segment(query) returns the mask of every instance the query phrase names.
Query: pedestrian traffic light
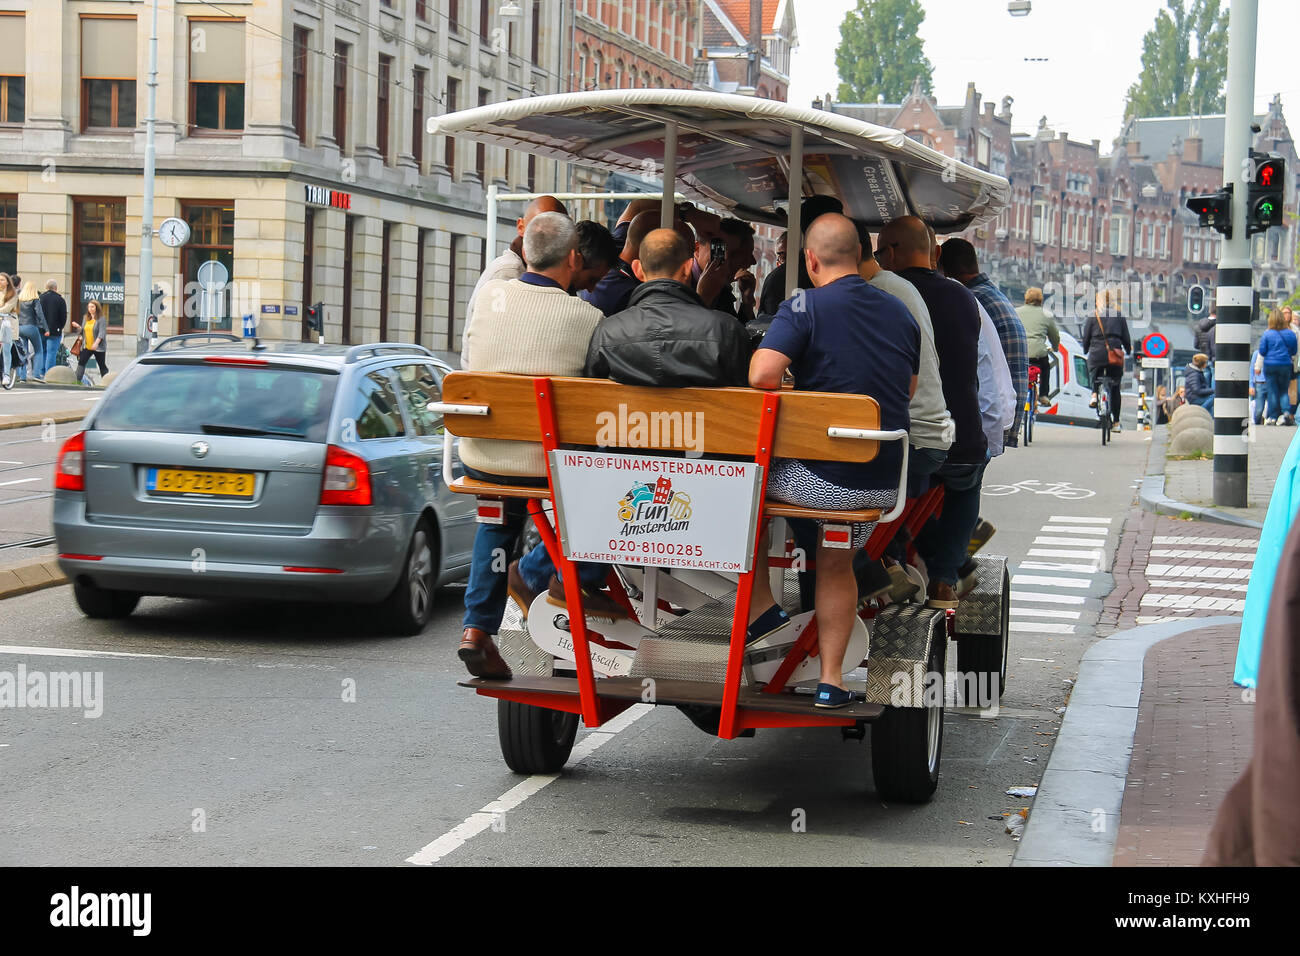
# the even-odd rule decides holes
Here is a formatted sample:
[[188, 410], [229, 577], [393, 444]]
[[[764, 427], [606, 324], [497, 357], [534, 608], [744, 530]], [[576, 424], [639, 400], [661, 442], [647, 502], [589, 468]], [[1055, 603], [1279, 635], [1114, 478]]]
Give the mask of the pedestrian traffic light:
[[306, 317], [309, 328], [318, 333], [323, 333], [323, 303], [317, 302], [306, 309]]
[[1247, 234], [1252, 235], [1282, 224], [1285, 195], [1285, 162], [1282, 158], [1270, 156], [1256, 160], [1248, 194], [1247, 223]]
[[1206, 305], [1205, 300], [1205, 288], [1198, 284], [1191, 286], [1188, 290], [1187, 309], [1192, 316], [1200, 316], [1204, 314]]
[[1186, 198], [1186, 208], [1197, 214], [1200, 227], [1210, 227], [1221, 233], [1227, 238], [1231, 239], [1232, 235], [1231, 206], [1232, 184], [1230, 183], [1213, 194], [1193, 196]]
[[149, 312], [151, 316], [157, 317], [161, 315], [165, 309], [165, 294], [161, 287], [154, 285], [151, 291], [151, 300]]

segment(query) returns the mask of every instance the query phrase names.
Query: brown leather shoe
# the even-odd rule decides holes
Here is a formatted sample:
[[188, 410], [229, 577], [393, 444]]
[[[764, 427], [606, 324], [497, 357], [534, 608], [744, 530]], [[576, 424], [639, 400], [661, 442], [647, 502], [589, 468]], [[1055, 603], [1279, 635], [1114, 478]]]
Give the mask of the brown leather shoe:
[[515, 561], [508, 566], [507, 575], [507, 588], [509, 596], [519, 605], [525, 620], [527, 620], [530, 607], [538, 593], [530, 588], [524, 580], [519, 570], [519, 561]]
[[[624, 619], [629, 617], [627, 610], [602, 591], [594, 588], [582, 586], [583, 607], [586, 614], [597, 617]], [[568, 609], [563, 582], [554, 575], [550, 578], [547, 601], [552, 605]]]
[[476, 628], [466, 628], [457, 655], [464, 662], [469, 673], [473, 676], [487, 679], [508, 680], [512, 678], [512, 672], [501, 656], [492, 638], [483, 631]]
[[958, 596], [952, 585], [941, 581], [932, 581], [929, 586], [926, 607], [934, 609], [957, 609], [959, 602]]

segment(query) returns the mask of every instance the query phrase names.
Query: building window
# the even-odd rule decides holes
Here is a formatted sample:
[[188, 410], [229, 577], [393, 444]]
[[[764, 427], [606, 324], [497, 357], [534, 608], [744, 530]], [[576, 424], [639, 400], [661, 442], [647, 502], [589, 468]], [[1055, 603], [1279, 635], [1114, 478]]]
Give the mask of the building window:
[[5, 54], [0, 60], [0, 124], [22, 124], [25, 120], [25, 16], [6, 16], [0, 19], [0, 29], [6, 38]]
[[122, 328], [125, 298], [124, 268], [125, 261], [126, 207], [125, 198], [74, 200], [74, 236], [73, 263], [74, 299], [69, 309], [79, 316], [84, 311], [85, 303], [94, 298], [99, 302], [111, 328]]
[[530, 58], [532, 63], [537, 66], [540, 62], [541, 7], [540, 0], [532, 0], [532, 24]]
[[189, 110], [191, 131], [200, 130], [226, 132], [242, 130], [244, 126], [244, 20], [203, 20], [191, 18], [189, 22], [190, 32], [189, 59], [190, 101]]
[[491, 22], [491, 11], [490, 4], [494, 0], [480, 0], [479, 6], [480, 10], [480, 18], [479, 31], [481, 40], [485, 43], [490, 40]]
[[[479, 141], [476, 145], [476, 170], [480, 182], [485, 186], [487, 185], [486, 174], [486, 145]], [[478, 103], [479, 106], [485, 106], [489, 104], [490, 90], [480, 88], [479, 92]]]
[[136, 122], [136, 18], [82, 16], [81, 22], [82, 129], [134, 129]]
[[424, 304], [425, 289], [424, 284], [426, 247], [430, 230], [423, 228], [417, 228], [415, 290], [416, 288], [413, 338], [414, 344], [422, 344]]
[[[191, 239], [182, 249], [182, 272], [185, 283], [191, 289], [197, 287], [199, 266], [206, 261], [219, 260], [233, 277], [234, 213], [234, 200], [182, 203], [181, 216], [191, 227]], [[216, 313], [210, 316], [202, 313], [202, 309], [185, 308], [180, 331], [207, 331], [210, 317], [212, 330], [228, 331], [232, 329], [230, 295], [221, 296]]]
[[295, 132], [301, 144], [306, 144], [307, 57], [310, 32], [302, 28], [295, 28], [293, 46], [293, 94], [292, 113]]
[[341, 328], [341, 344], [351, 344], [351, 321], [355, 250], [355, 234], [358, 217], [347, 216], [345, 222], [342, 305]]
[[333, 136], [341, 153], [347, 153], [347, 93], [349, 45], [336, 41], [335, 46], [334, 71]]
[[416, 0], [415, 5], [415, 14], [417, 18], [422, 21], [429, 22], [428, 8], [428, 4], [427, 0]]
[[0, 196], [0, 272], [10, 275], [16, 272], [18, 207], [17, 195]]
[[422, 121], [425, 105], [428, 70], [417, 68], [413, 72], [412, 143], [412, 152], [418, 171], [423, 172], [423, 146], [424, 136], [422, 128]]
[[378, 59], [377, 98], [376, 105], [377, 113], [376, 136], [378, 149], [385, 165], [391, 163], [389, 126], [390, 112], [390, 93], [392, 58], [381, 54]]
[[302, 297], [300, 317], [300, 340], [304, 342], [313, 341], [316, 335], [315, 331], [308, 325], [308, 310], [314, 303], [315, 222], [318, 210], [309, 206], [305, 209], [303, 262]]
[[1045, 232], [1044, 225], [1046, 210], [1044, 201], [1038, 201], [1033, 204], [1032, 239], [1035, 242], [1040, 243], [1045, 241]]
[[[455, 164], [456, 142], [453, 136], [448, 135], [444, 137], [445, 146], [444, 163], [448, 170], [449, 175], [454, 179], [456, 174]], [[458, 108], [459, 81], [448, 77], [446, 92], [446, 113], [455, 112]]]
[[381, 255], [380, 295], [379, 308], [379, 341], [388, 341], [389, 336], [390, 288], [389, 278], [391, 266], [391, 242], [392, 222], [385, 221], [382, 228]]
[[529, 153], [527, 160], [527, 191], [532, 192], [536, 192], [536, 155]]
[[448, 25], [449, 29], [454, 32], [459, 32], [459, 4], [458, 0], [446, 0]]

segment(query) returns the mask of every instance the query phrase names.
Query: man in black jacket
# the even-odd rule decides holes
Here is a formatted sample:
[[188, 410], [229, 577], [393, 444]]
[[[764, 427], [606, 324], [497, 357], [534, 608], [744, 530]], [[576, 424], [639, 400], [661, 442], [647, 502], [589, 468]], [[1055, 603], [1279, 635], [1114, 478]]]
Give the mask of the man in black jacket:
[[749, 351], [743, 327], [733, 316], [707, 308], [689, 285], [692, 268], [692, 250], [683, 237], [672, 229], [654, 229], [642, 239], [638, 257], [631, 265], [641, 284], [632, 293], [628, 308], [603, 320], [597, 327], [590, 343], [585, 371], [588, 377], [608, 378], [623, 384], [665, 387], [718, 386], [745, 386], [748, 382]]
[[46, 291], [41, 294], [39, 298], [49, 332], [44, 339], [44, 367], [47, 372], [57, 364], [57, 357], [67, 319], [67, 308], [63, 296], [58, 293], [56, 280], [50, 279], [46, 285]]

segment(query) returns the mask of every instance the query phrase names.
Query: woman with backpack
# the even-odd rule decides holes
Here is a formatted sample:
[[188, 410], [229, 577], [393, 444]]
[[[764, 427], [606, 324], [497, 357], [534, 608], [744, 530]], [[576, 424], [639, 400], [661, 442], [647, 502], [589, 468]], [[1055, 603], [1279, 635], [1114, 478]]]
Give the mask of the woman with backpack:
[[[34, 282], [29, 280], [24, 285], [18, 296], [19, 307], [18, 314], [19, 333], [24, 342], [28, 359], [32, 364], [32, 374], [35, 380], [42, 381], [45, 370], [44, 365], [45, 339], [48, 335], [48, 327]], [[21, 379], [25, 381], [29, 372], [25, 363], [19, 370]]]
[[1125, 355], [1133, 351], [1128, 323], [1120, 312], [1117, 294], [1103, 288], [1096, 296], [1096, 312], [1091, 321], [1084, 319], [1082, 347], [1087, 357], [1089, 375], [1093, 388], [1093, 397], [1089, 407], [1097, 408], [1099, 381], [1103, 376], [1108, 380], [1110, 407], [1115, 431], [1119, 431], [1121, 394], [1120, 387], [1124, 371]]

